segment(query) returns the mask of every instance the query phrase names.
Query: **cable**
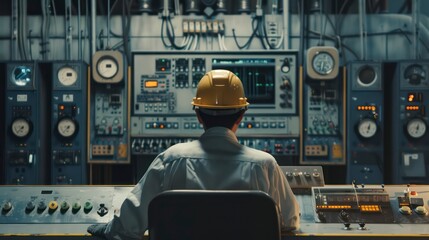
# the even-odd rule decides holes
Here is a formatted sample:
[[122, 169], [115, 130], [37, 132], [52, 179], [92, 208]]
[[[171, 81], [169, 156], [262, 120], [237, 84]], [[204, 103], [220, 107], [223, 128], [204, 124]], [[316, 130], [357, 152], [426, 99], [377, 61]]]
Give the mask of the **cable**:
[[[174, 28], [170, 17], [168, 15], [166, 18], [167, 23], [166, 28], [167, 26], [167, 36], [172, 46], [176, 49], [183, 49], [187, 46], [185, 45], [177, 45], [175, 42], [175, 37]], [[170, 29], [171, 27], [171, 31]]]
[[164, 38], [164, 32], [165, 20], [166, 22], [165, 18], [162, 18], [161, 27], [161, 39], [163, 44], [166, 48], [170, 48], [172, 47], [171, 43], [169, 46], [167, 43]]
[[252, 19], [252, 29], [253, 27], [252, 33], [248, 40], [247, 41], [244, 45], [240, 45], [238, 42], [237, 37], [235, 33], [235, 29], [233, 27], [232, 31], [234, 40], [237, 46], [240, 50], [249, 47], [252, 41], [256, 34], [258, 27], [258, 22], [256, 27], [254, 27], [254, 22], [256, 21], [256, 17]]

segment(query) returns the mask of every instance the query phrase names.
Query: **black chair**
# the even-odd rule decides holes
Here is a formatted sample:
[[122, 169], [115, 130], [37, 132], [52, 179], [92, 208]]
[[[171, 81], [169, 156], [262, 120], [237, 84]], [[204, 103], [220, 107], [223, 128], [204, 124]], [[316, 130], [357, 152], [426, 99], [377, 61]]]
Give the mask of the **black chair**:
[[172, 190], [161, 193], [150, 202], [148, 212], [148, 227], [150, 240], [252, 240], [279, 240], [281, 236], [280, 220], [277, 206], [269, 195], [260, 191], [216, 191], [194, 190]]

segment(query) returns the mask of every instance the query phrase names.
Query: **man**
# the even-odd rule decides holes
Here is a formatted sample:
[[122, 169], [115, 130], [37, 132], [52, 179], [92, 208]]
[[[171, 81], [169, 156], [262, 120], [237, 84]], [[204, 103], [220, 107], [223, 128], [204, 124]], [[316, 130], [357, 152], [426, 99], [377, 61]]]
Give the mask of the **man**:
[[260, 190], [269, 194], [278, 205], [283, 220], [282, 224], [283, 230], [288, 231], [299, 228], [299, 206], [280, 168], [273, 157], [267, 153], [240, 145], [235, 134], [239, 124], [249, 104], [245, 96], [242, 84], [239, 78], [231, 72], [226, 70], [214, 70], [207, 73], [199, 82], [196, 95], [192, 103], [199, 121], [204, 125], [205, 133], [196, 141], [174, 145], [157, 156], [145, 174], [122, 205], [119, 213], [115, 214], [114, 219], [106, 225], [93, 225], [87, 229], [91, 234], [111, 239], [140, 239], [148, 225], [147, 211], [150, 201], [158, 194], [165, 190], [178, 189], [231, 190]]

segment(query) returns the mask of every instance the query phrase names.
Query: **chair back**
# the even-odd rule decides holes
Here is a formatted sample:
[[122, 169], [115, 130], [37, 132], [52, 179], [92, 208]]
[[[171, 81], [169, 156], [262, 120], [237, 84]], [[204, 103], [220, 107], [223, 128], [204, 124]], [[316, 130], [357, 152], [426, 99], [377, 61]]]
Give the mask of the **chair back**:
[[150, 202], [148, 212], [149, 240], [252, 240], [278, 240], [281, 238], [280, 229], [280, 220], [277, 206], [271, 197], [266, 193], [259, 191], [217, 191], [195, 190], [172, 190], [161, 193]]

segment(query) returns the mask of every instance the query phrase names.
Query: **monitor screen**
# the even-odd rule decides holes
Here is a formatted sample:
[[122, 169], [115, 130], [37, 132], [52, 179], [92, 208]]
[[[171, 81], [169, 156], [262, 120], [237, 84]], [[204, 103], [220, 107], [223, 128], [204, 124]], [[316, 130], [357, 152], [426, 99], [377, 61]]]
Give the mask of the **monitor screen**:
[[219, 58], [212, 60], [212, 69], [223, 69], [231, 71], [241, 79], [244, 88], [245, 94], [250, 104], [275, 104], [275, 59], [233, 59]]

